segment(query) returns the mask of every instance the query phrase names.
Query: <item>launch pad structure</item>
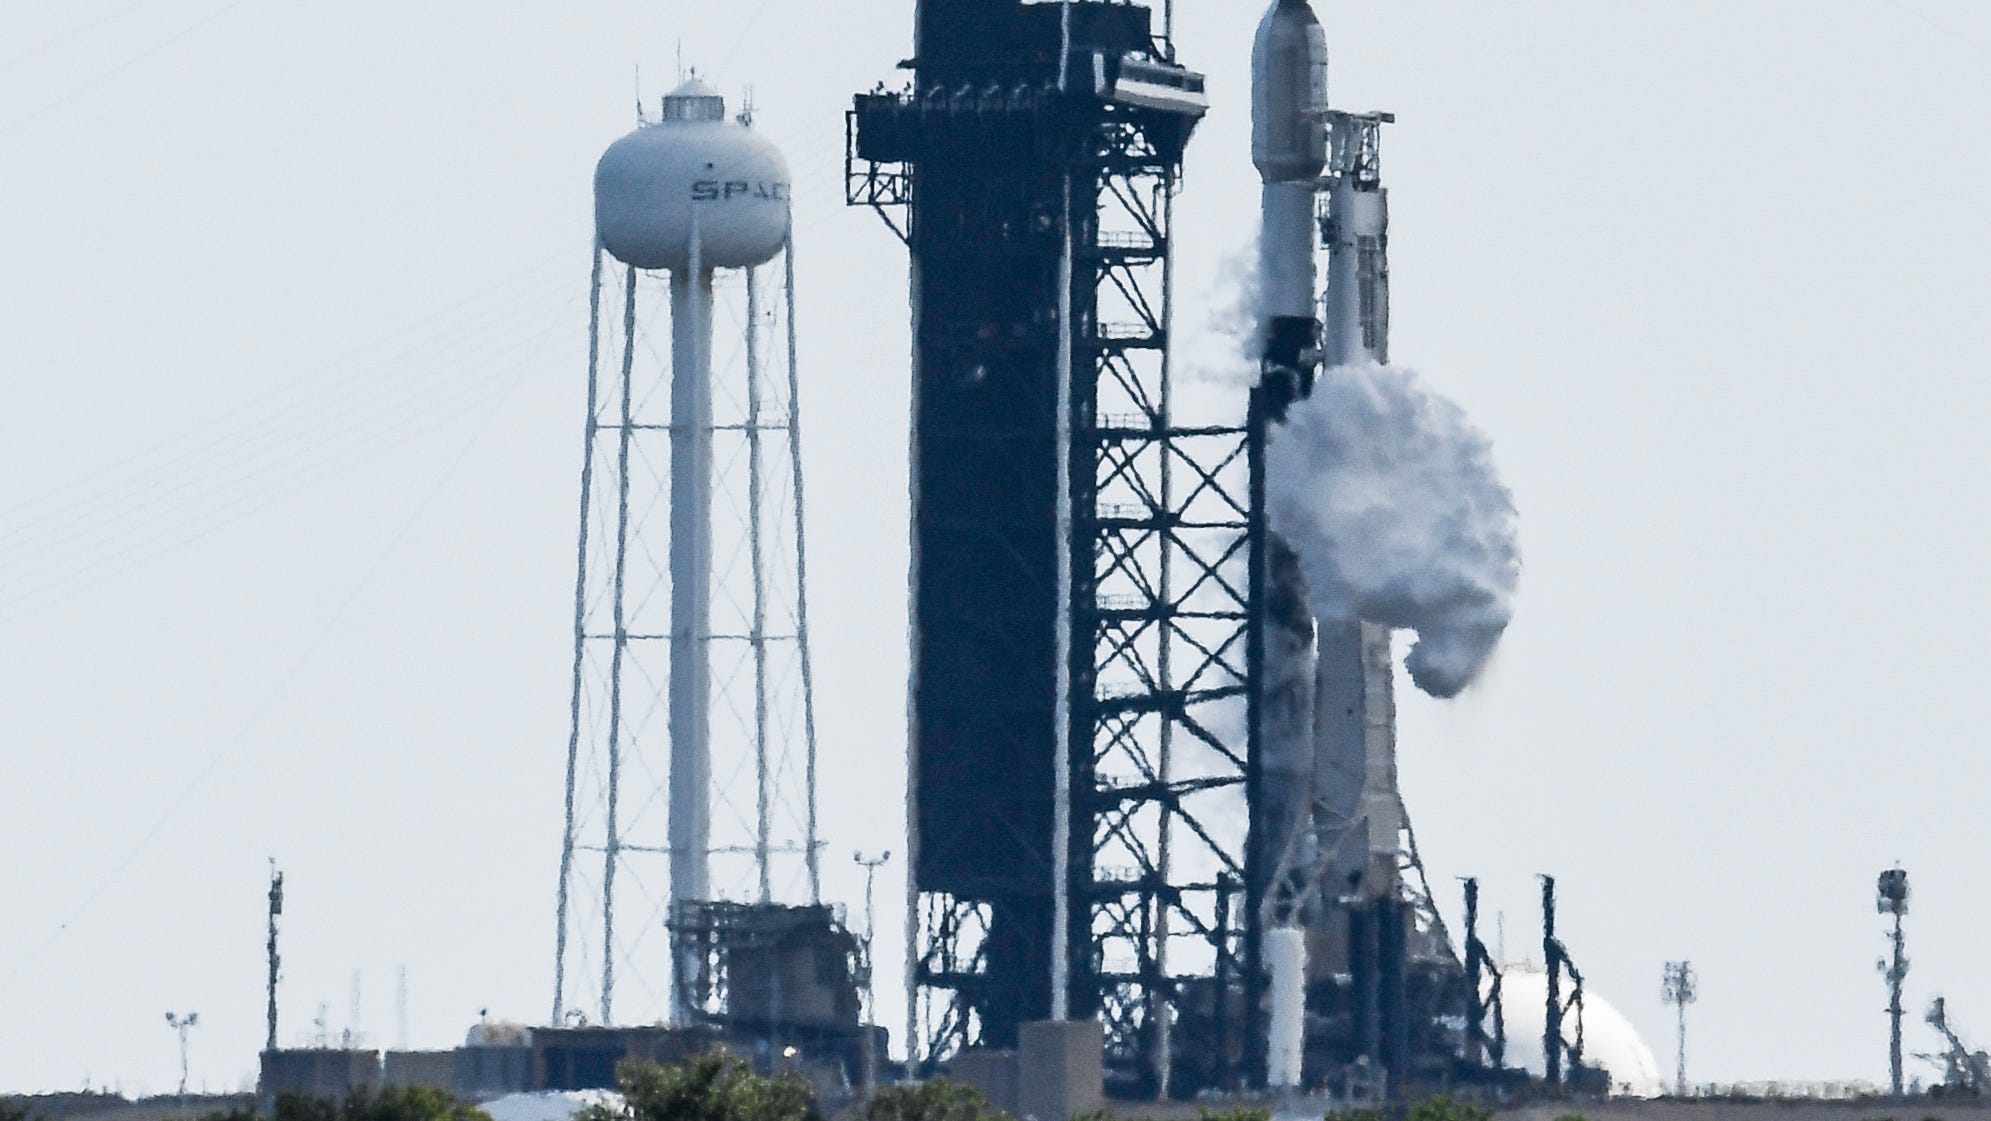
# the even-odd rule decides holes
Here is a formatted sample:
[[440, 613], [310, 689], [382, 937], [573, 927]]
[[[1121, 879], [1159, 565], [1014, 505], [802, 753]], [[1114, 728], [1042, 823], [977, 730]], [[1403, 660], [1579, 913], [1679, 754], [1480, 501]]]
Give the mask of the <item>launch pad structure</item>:
[[[1296, 1084], [1410, 1088], [1503, 1078], [1499, 973], [1470, 929], [1468, 970], [1433, 907], [1397, 787], [1391, 631], [1379, 625], [1316, 621], [1290, 550], [1266, 523], [1266, 451], [1271, 434], [1325, 366], [1388, 361], [1387, 211], [1378, 163], [1382, 115], [1327, 110], [1324, 36], [1304, 0], [1275, 0], [1254, 50], [1254, 144], [1288, 145], [1267, 163], [1263, 281], [1288, 281], [1267, 303], [1261, 376], [1228, 416], [1184, 415], [1173, 386], [1173, 215], [1187, 141], [1208, 108], [1203, 77], [1178, 61], [1170, 15], [1118, 0], [918, 0], [910, 85], [856, 96], [846, 127], [846, 202], [876, 210], [910, 250], [913, 320], [911, 689], [906, 1049], [915, 1072], [936, 1071], [962, 1052], [1011, 1050], [1032, 1021], [1100, 1020], [1109, 1093], [1135, 1099]], [[1293, 1053], [1270, 1070], [1272, 1036]], [[1272, 974], [1303, 993], [1267, 991]]]
[[[1464, 963], [1432, 906], [1397, 785], [1392, 631], [1317, 611], [1295, 551], [1268, 522], [1268, 449], [1326, 368], [1388, 362], [1387, 211], [1377, 141], [1388, 116], [1328, 110], [1325, 36], [1305, 0], [1274, 0], [1253, 48], [1253, 156], [1262, 176], [1261, 365], [1251, 388], [1185, 409], [1174, 385], [1174, 210], [1188, 142], [1209, 107], [1203, 76], [1178, 62], [1169, 18], [1123, 0], [918, 0], [911, 85], [859, 95], [846, 119], [846, 202], [877, 210], [910, 250], [913, 351], [906, 1055], [916, 1078], [978, 1053], [1014, 1052], [1074, 1021], [1099, 1024], [1106, 1091], [1133, 1100], [1271, 1087], [1388, 1096], [1500, 1074], [1499, 981], [1469, 923]], [[586, 435], [576, 584], [571, 734], [556, 922], [554, 1028], [655, 1023], [831, 1055], [845, 1072], [873, 1069], [880, 1034], [860, 1020], [870, 952], [821, 901], [805, 583], [789, 175], [780, 154], [695, 77], [663, 100], [662, 116], [611, 145], [598, 164]], [[714, 309], [729, 283], [744, 287], [743, 370], [715, 368]], [[764, 303], [758, 269], [782, 258], [786, 298]], [[669, 323], [669, 359], [652, 343]]]
[[[1261, 534], [1249, 493], [1250, 432], [1246, 423], [1181, 425], [1171, 411], [1169, 352], [1171, 209], [1186, 141], [1205, 108], [1201, 77], [1177, 65], [1146, 9], [1128, 4], [928, 3], [921, 4], [913, 90], [860, 96], [850, 117], [850, 201], [886, 210], [912, 251], [915, 318], [911, 1005], [907, 1029], [912, 1054], [932, 1061], [971, 1046], [1013, 1048], [1024, 1022], [1098, 1017], [1105, 1023], [1108, 1069], [1138, 1095], [1164, 1091], [1177, 1064], [1204, 1061], [1213, 1084], [1245, 1077], [1253, 1040], [1227, 1037], [1226, 1003], [1255, 1002], [1261, 982], [1255, 925], [1244, 918], [1261, 897], [1264, 875], [1223, 813], [1242, 813], [1257, 777], [1241, 736], [1225, 726], [1248, 701], [1251, 587], [1242, 563]], [[1217, 1035], [1176, 1059], [1177, 1004], [1195, 985]]]

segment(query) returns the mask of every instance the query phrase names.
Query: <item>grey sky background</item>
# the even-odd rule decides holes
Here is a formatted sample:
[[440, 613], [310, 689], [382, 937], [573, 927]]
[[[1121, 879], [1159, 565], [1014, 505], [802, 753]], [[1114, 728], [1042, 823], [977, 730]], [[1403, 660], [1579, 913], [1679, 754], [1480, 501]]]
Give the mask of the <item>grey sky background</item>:
[[[540, 1020], [550, 1004], [593, 159], [631, 123], [636, 84], [654, 102], [684, 57], [735, 97], [747, 85], [797, 174], [810, 510], [832, 894], [859, 902], [852, 848], [902, 850], [907, 332], [903, 250], [872, 216], [840, 207], [841, 108], [911, 51], [909, 1], [535, 4], [163, 0], [14, 3], [0, 9], [0, 852], [0, 1087], [171, 1089], [178, 1061], [162, 1012], [196, 1010], [194, 1082], [221, 1089], [249, 1079], [261, 1036], [265, 858], [288, 869], [284, 1041], [308, 1039], [321, 1002], [336, 1036], [362, 972], [362, 1032], [391, 1045], [395, 967], [408, 966], [412, 1042], [448, 1047], [479, 1015]], [[1403, 702], [1403, 784], [1437, 891], [1455, 917], [1457, 875], [1480, 874], [1511, 958], [1539, 956], [1534, 873], [1560, 875], [1564, 937], [1588, 977], [1670, 1057], [1661, 962], [1691, 957], [1705, 982], [1691, 1021], [1696, 1078], [1882, 1078], [1886, 1052], [1873, 874], [1899, 859], [1913, 874], [1911, 1008], [1942, 992], [1973, 1038], [1991, 1039], [1981, 727], [1991, 346], [1986, 343], [1991, 12], [1967, 0], [1573, 3], [1325, 5], [1337, 105], [1398, 111], [1384, 151], [1393, 204], [1394, 355], [1460, 401], [1490, 435], [1523, 514], [1527, 569], [1518, 620], [1489, 680], [1458, 703]], [[1257, 214], [1244, 102], [1254, 3], [1180, 0], [1183, 59], [1209, 71], [1217, 107], [1195, 145], [1179, 222], [1185, 326], [1214, 333]], [[898, 960], [896, 916], [881, 924], [880, 960]], [[899, 898], [896, 858], [879, 897]]]

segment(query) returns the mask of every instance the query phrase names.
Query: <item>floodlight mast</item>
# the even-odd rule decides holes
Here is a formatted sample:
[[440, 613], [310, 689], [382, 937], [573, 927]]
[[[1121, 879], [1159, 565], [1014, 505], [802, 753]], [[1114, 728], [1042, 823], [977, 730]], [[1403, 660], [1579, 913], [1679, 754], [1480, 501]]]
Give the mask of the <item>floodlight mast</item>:
[[875, 1023], [876, 1017], [873, 944], [875, 935], [874, 885], [876, 872], [891, 859], [892, 854], [889, 849], [874, 857], [867, 857], [861, 851], [853, 853], [853, 861], [865, 871], [865, 924], [863, 942], [865, 956], [866, 1012], [868, 1023]]
[[278, 1019], [277, 988], [280, 972], [280, 957], [278, 949], [278, 919], [283, 909], [284, 876], [271, 857], [270, 866], [270, 886], [268, 895], [267, 982], [267, 1003], [266, 1014], [267, 1024], [266, 1051], [273, 1052], [278, 1049]]
[[198, 1012], [191, 1012], [181, 1015], [169, 1011], [165, 1013], [166, 1022], [177, 1033], [179, 1046], [181, 1073], [178, 1091], [178, 1096], [182, 1099], [186, 1097], [189, 1080], [189, 1033], [198, 1023]]
[[1696, 1001], [1698, 980], [1689, 961], [1676, 961], [1666, 963], [1663, 986], [1663, 998], [1666, 1003], [1675, 1007], [1677, 1016], [1676, 1077], [1675, 1094], [1683, 1098], [1689, 1095], [1686, 1073], [1686, 1007]]
[[1903, 920], [1908, 910], [1909, 887], [1907, 872], [1898, 867], [1881, 872], [1877, 881], [1877, 912], [1892, 917], [1892, 929], [1890, 934], [1891, 958], [1876, 963], [1889, 987], [1890, 1048], [1889, 1052], [1891, 1092], [1896, 1099], [1904, 1095], [1901, 1024], [1903, 1015], [1902, 989], [1910, 965], [1905, 955]]

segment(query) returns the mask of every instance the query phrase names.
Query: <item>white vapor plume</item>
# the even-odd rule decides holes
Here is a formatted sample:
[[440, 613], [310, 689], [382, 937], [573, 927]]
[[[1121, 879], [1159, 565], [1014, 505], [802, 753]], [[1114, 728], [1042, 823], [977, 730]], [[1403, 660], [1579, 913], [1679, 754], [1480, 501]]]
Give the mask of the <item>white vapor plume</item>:
[[1323, 370], [1309, 397], [1292, 405], [1286, 423], [1273, 427], [1267, 456], [1267, 499], [1271, 526], [1298, 552], [1316, 616], [1324, 620], [1360, 620], [1417, 632], [1406, 666], [1418, 688], [1436, 697], [1455, 697], [1478, 677], [1509, 623], [1521, 568], [1516, 508], [1494, 467], [1490, 443], [1457, 405], [1428, 388], [1414, 372], [1398, 367], [1367, 364]]

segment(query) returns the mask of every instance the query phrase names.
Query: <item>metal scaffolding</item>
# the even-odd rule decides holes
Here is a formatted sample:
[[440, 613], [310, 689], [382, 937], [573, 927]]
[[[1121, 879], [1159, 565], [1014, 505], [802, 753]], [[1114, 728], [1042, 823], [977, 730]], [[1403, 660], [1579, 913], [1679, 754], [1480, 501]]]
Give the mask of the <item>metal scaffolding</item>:
[[1266, 873], [1246, 860], [1250, 789], [1255, 780], [1251, 659], [1262, 528], [1254, 499], [1263, 426], [1249, 423], [1242, 391], [1226, 417], [1182, 416], [1171, 381], [1171, 219], [1184, 145], [1201, 112], [1201, 78], [1174, 65], [1145, 8], [1124, 4], [1026, 5], [989, 0], [951, 5], [928, 0], [913, 90], [860, 96], [848, 120], [847, 203], [878, 209], [912, 250], [915, 304], [913, 841], [908, 1035], [914, 1060], [931, 1065], [970, 1045], [1010, 1046], [1027, 1020], [1099, 1017], [1105, 1027], [1109, 1081], [1124, 1095], [1245, 1082], [1257, 1058], [1257, 915]]

